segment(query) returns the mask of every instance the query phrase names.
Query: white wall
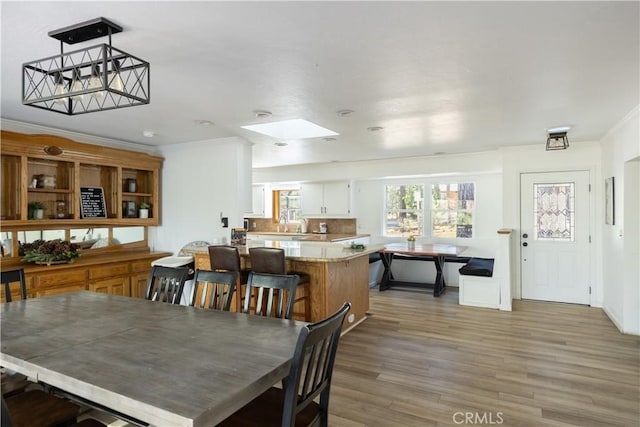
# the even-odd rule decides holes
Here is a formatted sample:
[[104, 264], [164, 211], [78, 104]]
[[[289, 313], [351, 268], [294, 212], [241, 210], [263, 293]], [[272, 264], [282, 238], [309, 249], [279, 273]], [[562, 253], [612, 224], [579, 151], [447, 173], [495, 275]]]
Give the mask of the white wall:
[[[394, 241], [404, 241], [400, 238], [386, 238], [382, 236], [384, 216], [384, 186], [389, 183], [422, 183], [427, 186], [425, 192], [432, 183], [463, 182], [471, 182], [475, 183], [476, 203], [474, 214], [473, 231], [474, 237], [469, 239], [448, 239], [418, 238], [418, 242], [430, 242], [447, 243], [468, 246], [462, 256], [495, 257], [497, 242], [497, 230], [501, 228], [502, 184], [502, 176], [498, 173], [488, 173], [484, 174], [461, 174], [442, 176], [427, 176], [420, 178], [362, 180], [354, 182], [354, 195], [353, 202], [357, 210], [357, 219], [358, 233], [371, 234], [371, 241], [375, 243], [386, 243]], [[435, 277], [435, 269], [432, 263], [425, 263], [405, 262], [398, 260], [394, 262], [394, 274], [398, 280], [417, 281], [424, 281], [424, 277]], [[457, 271], [463, 264], [447, 263], [444, 270], [446, 282], [450, 285], [456, 285], [458, 281]]]
[[546, 151], [543, 141], [539, 144], [526, 147], [517, 147], [502, 149], [503, 167], [503, 227], [514, 229], [514, 244], [515, 248], [514, 261], [516, 268], [516, 279], [513, 285], [512, 294], [514, 298], [519, 299], [521, 294], [520, 267], [520, 174], [531, 172], [543, 172], [581, 170], [588, 170], [590, 174], [591, 191], [590, 212], [591, 223], [590, 232], [592, 239], [590, 251], [591, 269], [590, 273], [592, 290], [591, 305], [596, 306], [602, 306], [601, 253], [601, 234], [598, 225], [602, 218], [601, 210], [595, 208], [601, 205], [602, 193], [600, 162], [601, 152], [599, 142], [572, 142], [568, 150]]
[[[495, 254], [497, 242], [497, 230], [502, 227], [501, 211], [502, 197], [501, 157], [498, 151], [471, 154], [448, 155], [372, 161], [352, 162], [256, 169], [252, 172], [255, 183], [306, 181], [343, 180], [352, 180], [352, 215], [357, 218], [358, 232], [371, 235], [371, 241], [375, 243], [393, 241], [394, 239], [382, 237], [383, 217], [384, 185], [393, 179], [399, 182], [420, 182], [425, 184], [462, 181], [474, 182], [476, 186], [476, 205], [474, 227], [474, 239], [437, 239], [438, 242], [469, 246], [463, 255], [491, 257]], [[395, 261], [394, 273], [399, 280], [424, 281], [424, 277], [435, 277], [435, 270], [432, 263], [420, 263]], [[445, 279], [449, 285], [456, 285], [458, 280], [457, 270], [463, 265], [451, 263], [445, 266]]]
[[499, 172], [502, 167], [500, 152], [495, 151], [469, 154], [432, 156], [353, 162], [330, 163], [315, 165], [302, 165], [267, 168], [257, 168], [253, 170], [253, 183], [286, 182], [341, 180], [357, 180], [387, 177], [397, 177], [433, 175], [449, 175], [475, 173]]
[[624, 201], [624, 210], [623, 215], [625, 227], [623, 236], [624, 240], [625, 295], [623, 308], [624, 318], [624, 325], [623, 330], [628, 333], [640, 334], [640, 227], [640, 156], [625, 162], [624, 180], [625, 184]]
[[[638, 249], [638, 191], [639, 185], [636, 161], [640, 155], [640, 120], [637, 106], [633, 111], [608, 133], [602, 140], [602, 166], [603, 172], [601, 181], [608, 177], [615, 177], [615, 225], [606, 225], [603, 220], [599, 222], [603, 239], [603, 275], [604, 289], [603, 308], [620, 330], [626, 333], [640, 334], [639, 308], [638, 304], [640, 280], [638, 269], [639, 261], [637, 257]], [[627, 207], [627, 196], [630, 200]], [[628, 178], [633, 182], [627, 182]]]
[[[242, 213], [251, 207], [251, 148], [249, 143], [239, 138], [226, 138], [216, 140], [166, 146], [160, 147], [161, 155], [165, 157], [161, 177], [161, 227], [150, 228], [149, 237], [151, 249], [177, 253], [184, 245], [192, 241], [203, 240], [211, 243], [225, 239], [230, 240], [230, 230], [234, 227], [242, 227]], [[220, 219], [220, 213], [229, 218], [229, 228], [223, 228]]]

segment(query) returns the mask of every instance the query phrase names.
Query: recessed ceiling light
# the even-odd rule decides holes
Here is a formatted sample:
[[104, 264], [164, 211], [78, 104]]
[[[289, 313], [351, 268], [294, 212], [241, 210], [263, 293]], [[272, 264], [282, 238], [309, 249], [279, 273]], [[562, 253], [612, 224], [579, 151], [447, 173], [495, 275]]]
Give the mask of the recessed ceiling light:
[[215, 124], [211, 121], [207, 120], [195, 120], [194, 122], [199, 125], [204, 126], [211, 126]]
[[272, 116], [272, 113], [268, 111], [262, 110], [257, 110], [255, 111], [254, 112], [255, 116], [259, 118], [268, 118]]
[[155, 132], [149, 130], [145, 130], [144, 132], [143, 130], [143, 136], [149, 138], [151, 138], [155, 136]]
[[280, 147], [288, 146], [288, 143], [284, 142], [277, 142], [273, 144]]
[[339, 134], [303, 119], [291, 119], [287, 120], [246, 126], [241, 126], [242, 128], [269, 136], [282, 140], [289, 140], [321, 137], [338, 135]]
[[373, 127], [369, 127], [366, 129], [372, 132], [375, 132], [383, 130], [384, 128], [380, 126], [371, 126]]
[[353, 110], [345, 109], [344, 110], [340, 110], [335, 113], [340, 117], [346, 117], [351, 116], [354, 112]]
[[329, 142], [337, 141], [336, 140], [336, 138], [330, 137], [326, 137], [325, 136], [324, 141]]

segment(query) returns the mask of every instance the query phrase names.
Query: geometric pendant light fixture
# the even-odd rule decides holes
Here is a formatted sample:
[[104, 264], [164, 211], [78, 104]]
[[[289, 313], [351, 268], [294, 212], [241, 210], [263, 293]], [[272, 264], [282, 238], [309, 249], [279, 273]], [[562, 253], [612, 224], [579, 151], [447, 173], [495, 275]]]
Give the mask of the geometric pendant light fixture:
[[[104, 18], [97, 18], [92, 20], [49, 32], [48, 35], [60, 41], [60, 54], [23, 64], [22, 95], [22, 104], [70, 115], [148, 104], [150, 100], [150, 63], [111, 46], [111, 35], [122, 31], [122, 27]], [[101, 44], [69, 52], [64, 52], [64, 44], [73, 44], [108, 36], [109, 44]]]
[[563, 150], [569, 148], [569, 143], [567, 133], [570, 128], [569, 126], [562, 126], [564, 127], [553, 128], [547, 130], [548, 138], [547, 136], [546, 149], [548, 151], [559, 150]]

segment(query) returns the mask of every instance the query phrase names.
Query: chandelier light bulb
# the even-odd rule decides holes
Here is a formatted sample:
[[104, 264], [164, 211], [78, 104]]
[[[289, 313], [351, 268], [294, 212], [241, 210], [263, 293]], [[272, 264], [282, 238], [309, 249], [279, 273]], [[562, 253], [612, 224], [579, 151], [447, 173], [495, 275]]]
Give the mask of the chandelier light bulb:
[[113, 66], [112, 71], [109, 76], [109, 88], [120, 91], [124, 91], [124, 83], [120, 75], [120, 65], [118, 60], [114, 59], [113, 62]]
[[[73, 79], [71, 85], [70, 92], [82, 91], [84, 89], [82, 83], [79, 69], [75, 69], [73, 73]], [[83, 98], [83, 95], [74, 95], [76, 96], [72, 96], [72, 99], [77, 102], [82, 102]]]
[[[55, 84], [53, 94], [57, 96], [64, 95], [67, 93], [63, 79], [61, 73], [57, 73], [55, 79]], [[67, 98], [66, 97], [62, 97], [57, 99], [54, 101], [56, 104], [66, 104], [67, 100]]]
[[[92, 73], [89, 81], [88, 88], [93, 89], [102, 88], [103, 85], [99, 66], [95, 64], [92, 68]], [[104, 95], [104, 91], [97, 91], [92, 93], [91, 92], [91, 96], [95, 98], [102, 98]]]

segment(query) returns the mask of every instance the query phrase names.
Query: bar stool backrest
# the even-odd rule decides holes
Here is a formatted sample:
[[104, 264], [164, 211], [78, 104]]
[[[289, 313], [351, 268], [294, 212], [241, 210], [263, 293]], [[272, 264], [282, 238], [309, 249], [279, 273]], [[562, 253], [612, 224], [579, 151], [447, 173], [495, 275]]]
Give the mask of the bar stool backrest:
[[226, 245], [216, 245], [208, 247], [211, 271], [234, 271], [239, 273], [241, 269], [240, 256], [237, 247]]
[[255, 248], [249, 248], [249, 252], [251, 263], [251, 270], [258, 273], [279, 274], [286, 274], [285, 259], [285, 255], [284, 250], [280, 248], [257, 247]]

